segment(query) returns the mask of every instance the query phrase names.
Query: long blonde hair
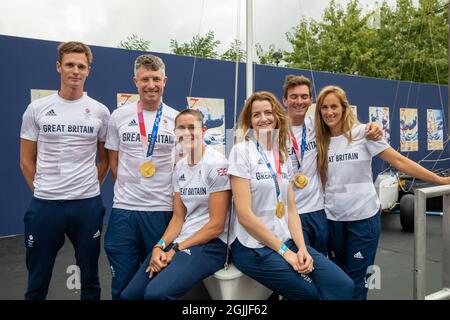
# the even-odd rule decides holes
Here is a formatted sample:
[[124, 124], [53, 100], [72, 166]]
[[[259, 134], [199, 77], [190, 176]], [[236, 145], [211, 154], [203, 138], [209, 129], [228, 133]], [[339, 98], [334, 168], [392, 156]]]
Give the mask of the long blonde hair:
[[323, 187], [325, 187], [327, 181], [328, 161], [328, 151], [330, 143], [331, 133], [330, 128], [325, 123], [321, 114], [321, 107], [327, 95], [334, 93], [338, 98], [343, 108], [343, 114], [340, 123], [340, 130], [347, 139], [349, 143], [353, 141], [351, 130], [359, 122], [352, 110], [349, 104], [345, 91], [341, 88], [337, 86], [326, 86], [321, 91], [317, 100], [315, 112], [315, 121], [316, 141], [318, 153], [317, 164], [322, 182]]
[[275, 129], [279, 129], [278, 145], [280, 152], [280, 162], [284, 163], [288, 156], [288, 152], [287, 143], [289, 139], [288, 119], [285, 110], [279, 101], [272, 93], [265, 91], [260, 91], [252, 94], [247, 100], [239, 116], [238, 125], [237, 143], [249, 138], [249, 132], [252, 128], [251, 122], [253, 101], [268, 101], [271, 105], [276, 125]]

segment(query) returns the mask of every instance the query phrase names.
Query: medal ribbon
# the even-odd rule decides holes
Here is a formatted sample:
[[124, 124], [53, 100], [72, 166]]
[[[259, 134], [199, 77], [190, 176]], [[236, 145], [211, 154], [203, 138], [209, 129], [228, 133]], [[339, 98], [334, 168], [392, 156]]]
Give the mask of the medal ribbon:
[[281, 176], [281, 170], [280, 157], [279, 153], [278, 148], [273, 148], [273, 152], [277, 174], [275, 172], [262, 148], [258, 142], [252, 141], [255, 143], [257, 150], [259, 153], [262, 159], [266, 164], [271, 174], [275, 184], [276, 192], [277, 196], [277, 200], [279, 199], [281, 192], [279, 184], [279, 180], [281, 184], [281, 181], [282, 177]]
[[304, 122], [303, 126], [302, 133], [301, 152], [301, 155], [299, 151], [299, 146], [296, 138], [294, 133], [290, 127], [290, 130], [291, 142], [292, 142], [298, 163], [298, 169], [300, 169], [303, 159], [306, 148], [306, 124]]
[[146, 155], [145, 158], [147, 158], [151, 161], [152, 156], [154, 148], [156, 143], [158, 130], [159, 128], [159, 123], [161, 119], [163, 106], [162, 101], [157, 111], [154, 123], [150, 140], [150, 145], [148, 142], [147, 132], [146, 132], [144, 119], [142, 105], [139, 100], [137, 104], [138, 108], [138, 117], [141, 141], [143, 148], [144, 155]]

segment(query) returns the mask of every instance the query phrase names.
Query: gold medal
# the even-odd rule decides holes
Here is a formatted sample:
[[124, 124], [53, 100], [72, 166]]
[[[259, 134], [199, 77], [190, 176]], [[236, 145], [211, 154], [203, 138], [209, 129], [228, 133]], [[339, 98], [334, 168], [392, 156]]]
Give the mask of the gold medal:
[[276, 216], [281, 219], [284, 216], [285, 212], [285, 206], [283, 202], [282, 201], [278, 201], [276, 207]]
[[155, 165], [151, 162], [149, 161], [145, 161], [147, 162], [142, 163], [140, 167], [140, 172], [143, 177], [147, 178], [152, 177], [155, 173], [156, 170]]
[[294, 177], [294, 183], [297, 188], [303, 189], [308, 183], [308, 179], [305, 175], [301, 173], [297, 173]]

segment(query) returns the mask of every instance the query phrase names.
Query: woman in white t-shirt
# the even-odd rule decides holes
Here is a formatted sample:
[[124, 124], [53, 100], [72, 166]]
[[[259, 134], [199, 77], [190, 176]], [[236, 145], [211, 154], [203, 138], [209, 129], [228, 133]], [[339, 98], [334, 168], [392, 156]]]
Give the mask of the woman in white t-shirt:
[[345, 93], [341, 88], [334, 86], [328, 86], [323, 88], [318, 98], [315, 114], [316, 139], [318, 154], [318, 166], [325, 192], [325, 209], [330, 228], [330, 258], [343, 268], [354, 281], [355, 285], [354, 299], [366, 299], [368, 288], [366, 281], [366, 275], [371, 275], [380, 233], [380, 203], [373, 182], [371, 162], [373, 156], [377, 156], [403, 172], [422, 180], [438, 184], [450, 184], [450, 177], [444, 178], [438, 176], [398, 153], [383, 140], [377, 141], [367, 140], [364, 136], [365, 126], [360, 124], [351, 109]]
[[206, 129], [203, 125], [203, 119], [201, 113], [191, 109], [186, 109], [178, 114], [175, 120], [175, 134], [186, 155], [176, 165], [173, 175], [174, 196], [173, 211], [173, 216], [163, 236], [121, 295], [123, 299], [173, 300], [179, 298], [193, 288], [196, 284], [217, 271], [223, 267], [226, 256], [227, 229], [225, 225], [226, 218], [229, 213], [229, 206], [231, 195], [229, 178], [227, 174], [228, 162], [220, 152], [204, 144], [203, 140]]
[[240, 115], [237, 138], [237, 143], [232, 148], [229, 159], [229, 170], [237, 218], [235, 226], [236, 238], [232, 245], [232, 262], [243, 272], [285, 298], [292, 299], [351, 299], [353, 290], [353, 284], [350, 278], [338, 267], [324, 256], [312, 248], [305, 245], [292, 187], [292, 169], [287, 147], [289, 137], [288, 122], [285, 111], [272, 93], [262, 91], [252, 94], [247, 100]]

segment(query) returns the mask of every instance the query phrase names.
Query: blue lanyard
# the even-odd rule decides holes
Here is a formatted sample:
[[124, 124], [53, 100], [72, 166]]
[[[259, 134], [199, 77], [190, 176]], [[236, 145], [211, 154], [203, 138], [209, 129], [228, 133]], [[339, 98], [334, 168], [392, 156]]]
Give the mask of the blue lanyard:
[[147, 154], [147, 158], [152, 157], [157, 138], [157, 135], [159, 127], [159, 123], [161, 119], [163, 106], [161, 101], [160, 107], [158, 109], [155, 119], [151, 136], [151, 139], [148, 147]]
[[298, 163], [298, 169], [300, 169], [301, 165], [307, 145], [306, 140], [306, 123], [303, 124], [302, 133], [301, 150], [301, 154], [299, 155], [298, 145], [294, 132], [290, 128], [291, 139], [294, 149]]
[[[153, 153], [157, 138], [157, 135], [159, 127], [159, 123], [161, 119], [163, 106], [162, 101], [161, 103], [156, 114], [154, 123], [150, 140], [148, 146], [146, 154], [146, 158], [151, 158]], [[148, 143], [147, 138], [143, 116], [142, 105], [141, 107], [140, 102], [138, 102], [138, 116], [140, 128], [141, 139], [143, 139], [144, 151], [145, 149], [145, 145]]]
[[[271, 174], [274, 181], [276, 190], [277, 198], [278, 200], [281, 193], [278, 181], [277, 176], [268, 159], [266, 155], [262, 149], [259, 143], [252, 140], [255, 144], [258, 152], [268, 168]], [[276, 160], [275, 158], [275, 162], [277, 162], [277, 158]], [[277, 163], [275, 164], [278, 165]]]

